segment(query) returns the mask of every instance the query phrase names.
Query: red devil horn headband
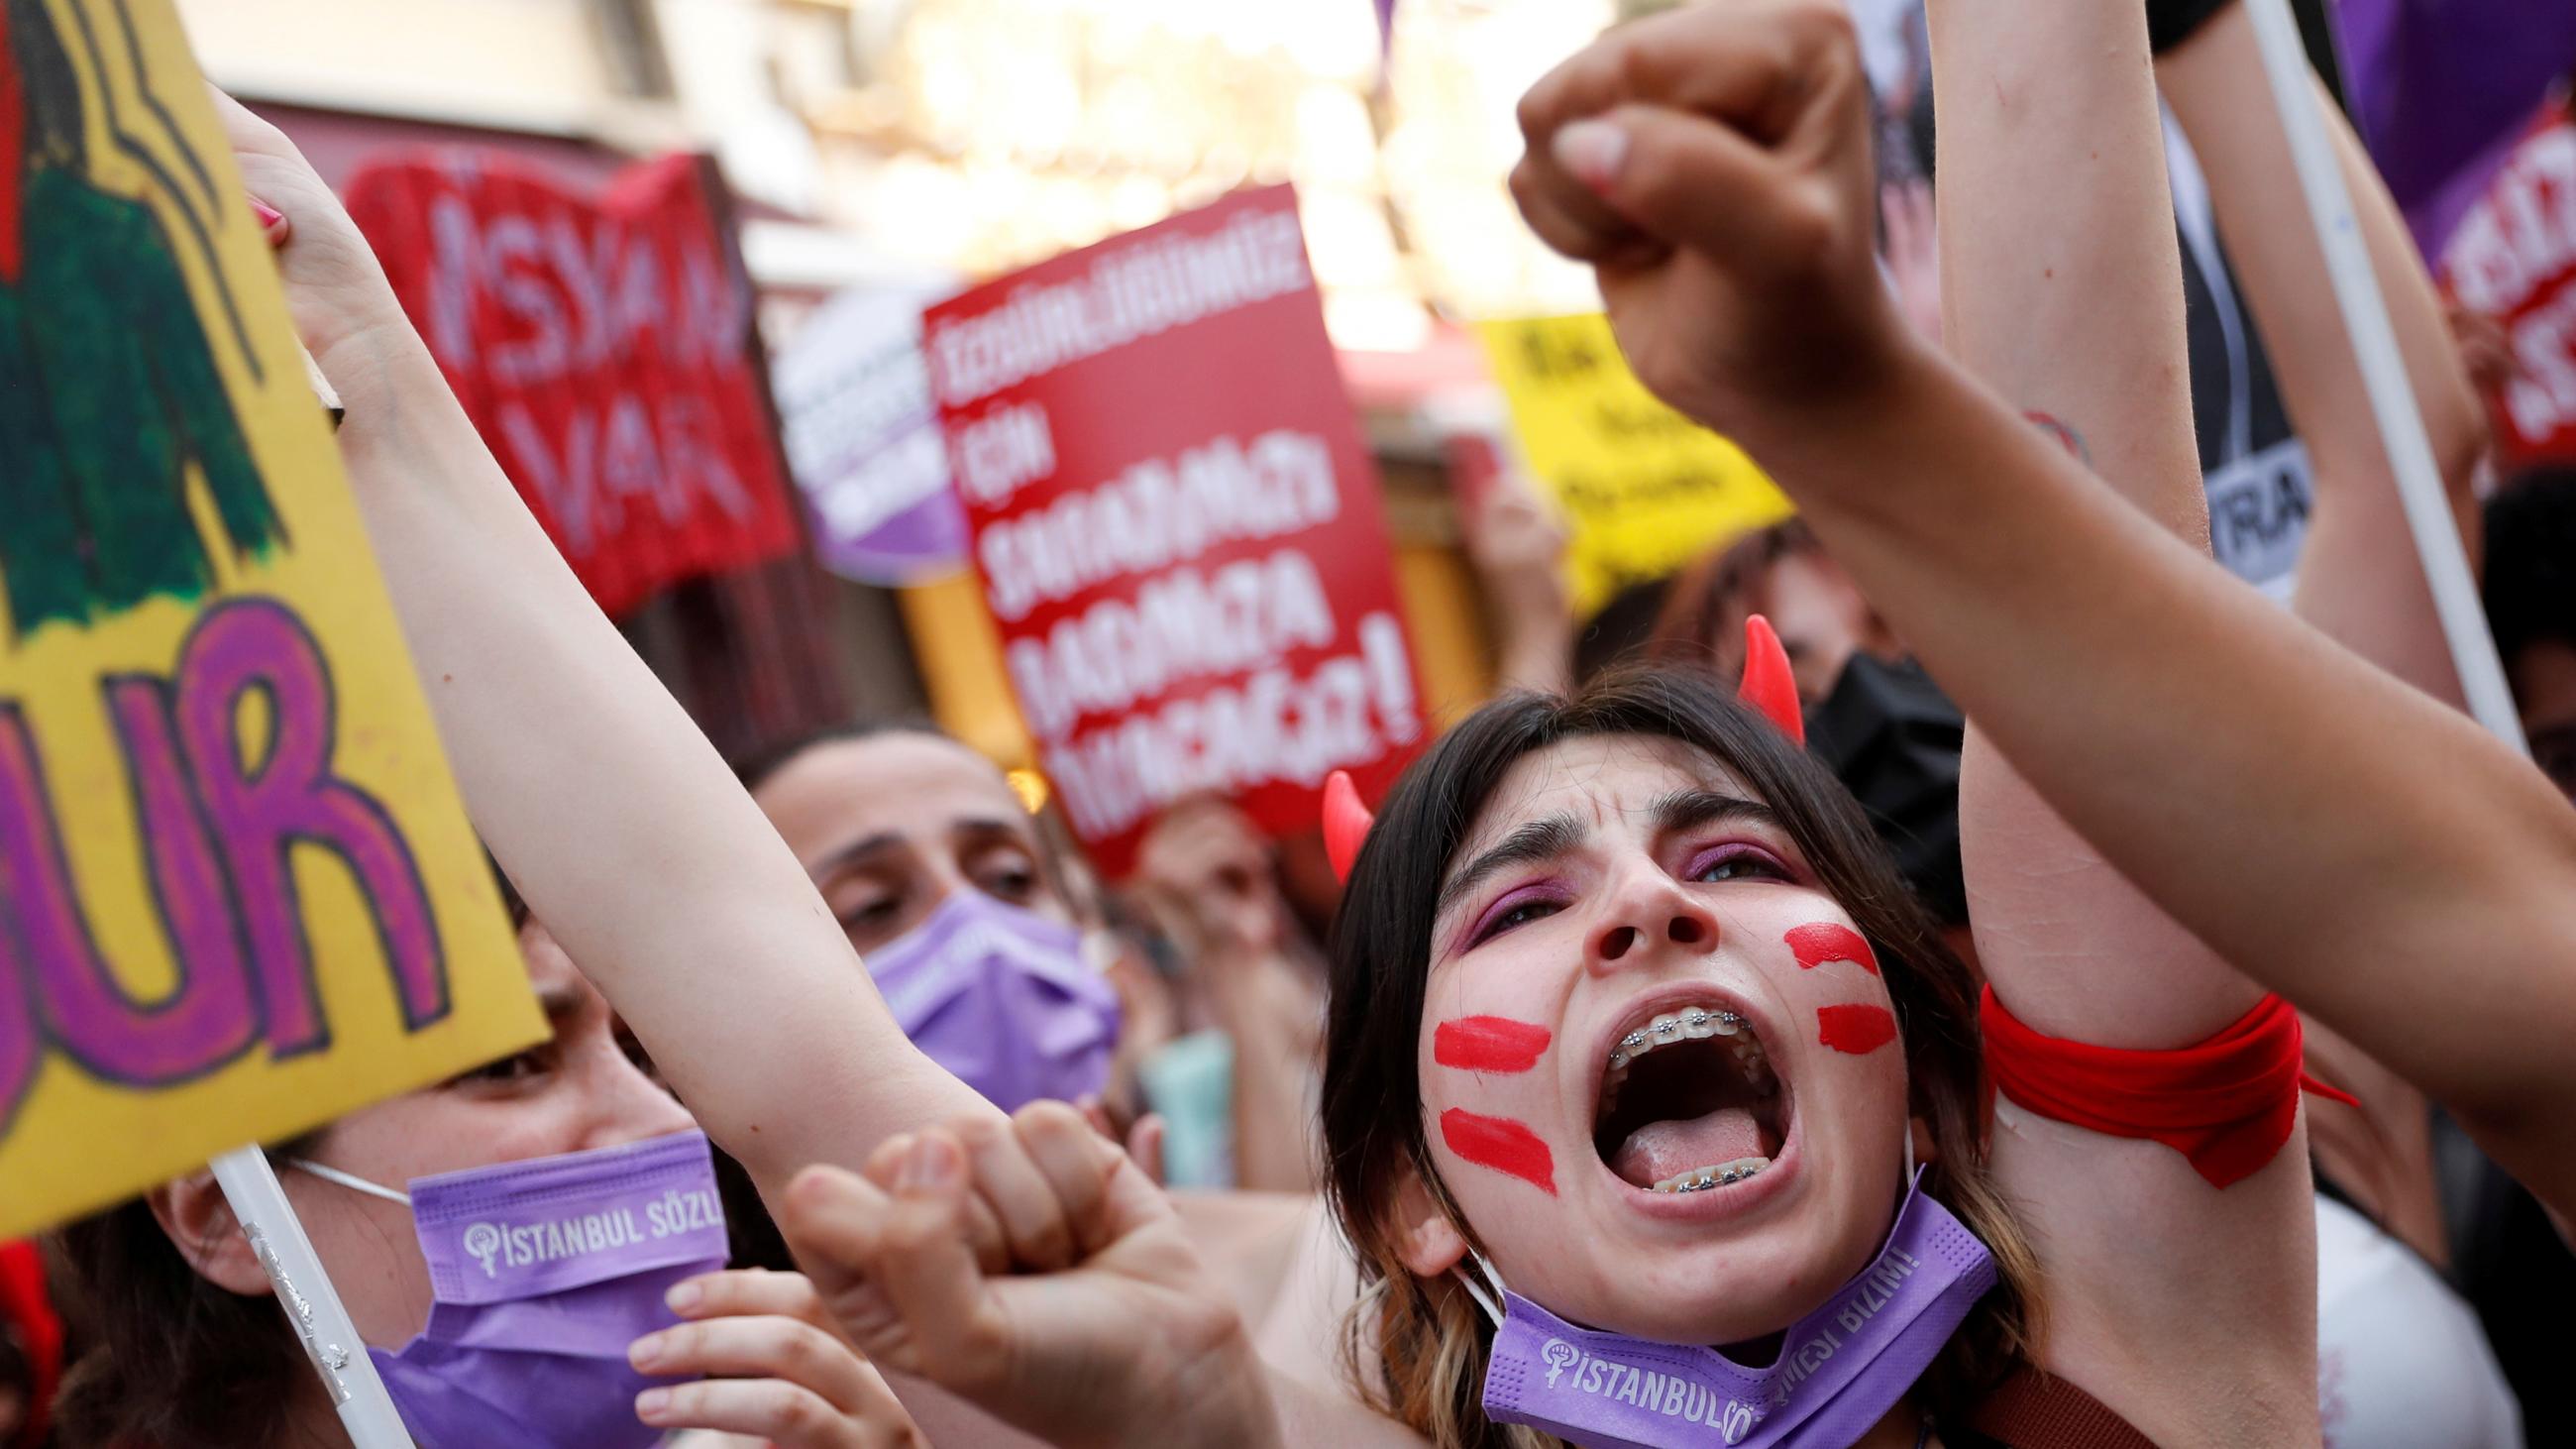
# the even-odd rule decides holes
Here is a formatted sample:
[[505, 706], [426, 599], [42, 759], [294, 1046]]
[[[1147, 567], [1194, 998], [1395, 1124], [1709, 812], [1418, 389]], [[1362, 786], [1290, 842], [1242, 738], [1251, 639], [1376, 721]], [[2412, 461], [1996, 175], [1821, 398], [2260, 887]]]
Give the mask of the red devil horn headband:
[[1347, 882], [1365, 837], [1373, 822], [1373, 814], [1363, 805], [1348, 772], [1337, 770], [1328, 777], [1322, 801], [1322, 831], [1329, 861], [1337, 879]]
[[1759, 712], [1795, 744], [1804, 745], [1803, 718], [1794, 677], [1784, 646], [1764, 616], [1752, 613], [1746, 620], [1746, 656], [1739, 688], [1739, 699]]
[[[1746, 659], [1738, 697], [1761, 714], [1794, 743], [1804, 745], [1803, 719], [1794, 679], [1784, 647], [1766, 619], [1758, 614], [1748, 617]], [[1327, 780], [1322, 801], [1322, 832], [1328, 858], [1338, 880], [1347, 881], [1373, 820], [1346, 771], [1334, 771]]]

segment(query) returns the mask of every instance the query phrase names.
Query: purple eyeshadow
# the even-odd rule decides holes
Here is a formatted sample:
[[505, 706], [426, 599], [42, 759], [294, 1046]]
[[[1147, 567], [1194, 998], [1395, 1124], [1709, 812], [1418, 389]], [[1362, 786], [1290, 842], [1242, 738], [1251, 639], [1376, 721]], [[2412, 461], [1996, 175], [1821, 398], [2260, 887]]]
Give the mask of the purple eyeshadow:
[[1783, 859], [1767, 848], [1751, 842], [1733, 841], [1702, 850], [1691, 858], [1683, 873], [1686, 878], [1695, 877], [1701, 872], [1722, 861], [1744, 857], [1751, 857], [1767, 864], [1792, 881], [1803, 883], [1801, 875]]
[[1486, 908], [1469, 928], [1462, 939], [1461, 949], [1480, 943], [1485, 939], [1492, 923], [1502, 918], [1521, 905], [1536, 901], [1555, 903], [1559, 898], [1552, 893], [1559, 883], [1551, 879], [1522, 885], [1503, 895]]

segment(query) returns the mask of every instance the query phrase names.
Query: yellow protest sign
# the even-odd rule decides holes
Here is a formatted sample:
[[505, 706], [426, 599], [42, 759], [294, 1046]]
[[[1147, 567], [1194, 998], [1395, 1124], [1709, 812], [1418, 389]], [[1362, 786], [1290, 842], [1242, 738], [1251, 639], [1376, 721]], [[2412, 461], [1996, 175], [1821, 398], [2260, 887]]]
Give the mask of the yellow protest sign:
[[1665, 577], [1727, 536], [1789, 516], [1790, 503], [1739, 448], [1670, 409], [1650, 394], [1623, 361], [1605, 316], [1588, 315], [1483, 323], [1479, 330], [1512, 412], [1516, 436], [1530, 468], [1562, 505], [1572, 526], [1569, 559], [1573, 605], [1586, 616], [1628, 585]]
[[16, 0], [0, 7], [0, 1238], [113, 1202], [241, 1144], [279, 1138], [521, 1047], [543, 1032], [491, 878], [462, 811], [287, 318], [273, 263], [168, 0]]

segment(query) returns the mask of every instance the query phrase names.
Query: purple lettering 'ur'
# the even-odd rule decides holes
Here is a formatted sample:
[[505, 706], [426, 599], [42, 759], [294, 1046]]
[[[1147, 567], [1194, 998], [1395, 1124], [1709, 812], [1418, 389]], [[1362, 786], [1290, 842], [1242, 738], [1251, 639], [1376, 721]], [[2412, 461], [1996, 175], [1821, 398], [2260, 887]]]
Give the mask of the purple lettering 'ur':
[[[330, 771], [335, 728], [330, 682], [318, 647], [293, 614], [269, 600], [245, 600], [207, 613], [188, 643], [179, 670], [179, 722], [183, 744], [204, 790], [207, 807], [227, 848], [260, 983], [269, 1049], [281, 1058], [328, 1045], [288, 854], [294, 845], [318, 845], [341, 857], [370, 903], [408, 1029], [416, 1031], [445, 1016], [448, 1006], [443, 957], [425, 890], [402, 835], [379, 803]], [[266, 694], [273, 726], [265, 759], [245, 761], [234, 736], [240, 700], [254, 688]]]
[[[427, 895], [403, 838], [379, 803], [329, 770], [334, 731], [330, 684], [320, 652], [294, 615], [270, 601], [225, 603], [204, 615], [184, 650], [175, 687], [142, 676], [109, 679], [104, 691], [126, 761], [148, 878], [179, 979], [157, 1002], [136, 1002], [99, 955], [72, 879], [37, 746], [16, 701], [0, 701], [0, 1130], [26, 1096], [47, 1045], [57, 1045], [93, 1076], [139, 1087], [168, 1087], [221, 1067], [262, 1036], [280, 1057], [327, 1045], [287, 853], [302, 844], [335, 854], [364, 888], [409, 1030], [441, 1020], [449, 1008], [443, 957]], [[234, 734], [244, 693], [260, 689], [269, 703], [269, 743], [258, 761], [246, 760]]]
[[36, 1021], [89, 1071], [110, 1080], [144, 1085], [181, 1081], [210, 1070], [247, 1048], [258, 1024], [249, 979], [214, 849], [171, 740], [157, 685], [148, 679], [111, 681], [106, 692], [128, 758], [138, 821], [149, 844], [150, 879], [179, 971], [177, 985], [155, 1003], [136, 1002], [100, 958], [74, 890], [34, 740], [15, 701], [0, 703], [0, 982], [12, 988], [0, 1021], [0, 1123], [4, 1123], [32, 1078], [44, 1042]]

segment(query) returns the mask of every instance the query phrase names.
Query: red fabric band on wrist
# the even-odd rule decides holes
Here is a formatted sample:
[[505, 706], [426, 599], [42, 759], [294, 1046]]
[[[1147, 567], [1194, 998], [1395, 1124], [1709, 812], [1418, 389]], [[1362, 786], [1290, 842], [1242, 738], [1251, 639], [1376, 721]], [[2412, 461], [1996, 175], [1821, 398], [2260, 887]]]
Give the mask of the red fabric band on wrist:
[[23, 1442], [33, 1445], [44, 1440], [50, 1406], [59, 1380], [62, 1364], [63, 1330], [47, 1295], [41, 1262], [34, 1244], [23, 1241], [0, 1242], [0, 1321], [16, 1334], [33, 1368], [33, 1398], [30, 1421], [19, 1431]]
[[2222, 1189], [2269, 1164], [2292, 1133], [2301, 1088], [2356, 1106], [2354, 1098], [2309, 1078], [2302, 1069], [2303, 1036], [2298, 1013], [2277, 995], [2268, 995], [2236, 1022], [2201, 1043], [2164, 1052], [2095, 1046], [2046, 1036], [2012, 1016], [1988, 986], [1981, 1001], [1989, 1118], [1995, 1090], [2041, 1116], [2112, 1136], [2154, 1140], [2180, 1151], [2203, 1178]]

